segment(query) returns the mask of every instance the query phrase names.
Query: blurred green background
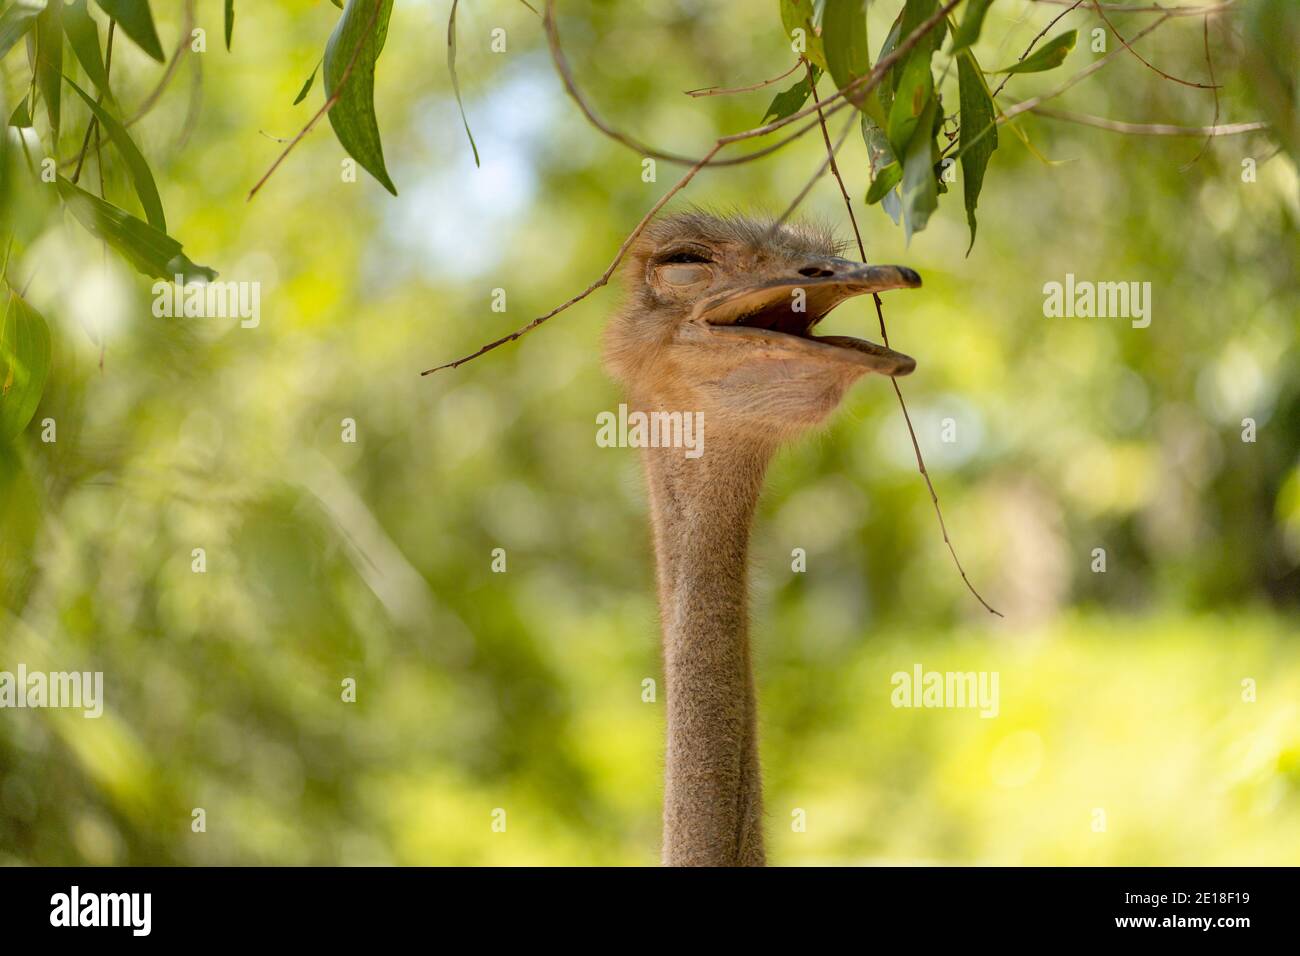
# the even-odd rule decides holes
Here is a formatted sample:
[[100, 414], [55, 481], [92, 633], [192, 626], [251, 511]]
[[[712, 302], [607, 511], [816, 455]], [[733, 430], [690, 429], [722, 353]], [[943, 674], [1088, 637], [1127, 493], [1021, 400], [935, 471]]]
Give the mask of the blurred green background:
[[[599, 366], [599, 331], [620, 293], [606, 288], [532, 335], [458, 370], [418, 375], [514, 328], [585, 287], [677, 173], [661, 162], [656, 183], [643, 183], [641, 158], [588, 127], [554, 75], [538, 19], [517, 1], [467, 0], [458, 9], [460, 82], [483, 165], [476, 170], [447, 80], [445, 2], [398, 2], [376, 78], [378, 116], [397, 199], [366, 176], [341, 181], [342, 149], [322, 122], [250, 203], [244, 196], [323, 98], [290, 105], [339, 15], [329, 2], [238, 3], [233, 53], [221, 45], [221, 2], [201, 0], [208, 52], [190, 55], [157, 107], [132, 130], [158, 176], [173, 235], [223, 279], [261, 283], [261, 325], [152, 316], [150, 286], [66, 217], [53, 219], [9, 265], [53, 328], [54, 368], [31, 427], [0, 455], [0, 669], [103, 670], [105, 716], [50, 710], [0, 711], [0, 864], [650, 864], [657, 861], [664, 708], [646, 507], [635, 451], [595, 446], [595, 415], [621, 401]], [[995, 621], [968, 594], [949, 560], [891, 388], [864, 379], [828, 429], [783, 452], [771, 472], [753, 539], [754, 637], [772, 863], [1300, 864], [1300, 359], [1296, 166], [1262, 133], [1216, 139], [1193, 166], [1201, 139], [1123, 135], [1028, 115], [1019, 121], [1048, 166], [1004, 130], [981, 196], [979, 238], [969, 258], [959, 184], [909, 248], [882, 210], [861, 205], [868, 183], [864, 146], [852, 139], [840, 158], [872, 261], [907, 263], [925, 276], [924, 291], [885, 298], [892, 345], [919, 359], [903, 389], [956, 546], [973, 580], [1007, 619]], [[755, 126], [775, 90], [693, 100], [681, 90], [758, 82], [791, 64], [775, 3], [560, 3], [562, 34], [579, 83], [611, 123], [670, 150], [699, 154], [720, 134]], [[1212, 95], [1163, 81], [1124, 55], [1052, 105], [1128, 122], [1211, 123]], [[677, 203], [779, 212], [822, 160], [813, 135], [760, 162], [700, 174]], [[890, 674], [925, 669], [1000, 672], [1000, 715], [892, 708]], [[1043, 283], [1079, 279], [1152, 282], [1153, 323], [1043, 317]], [[1223, 123], [1261, 118], [1238, 64], [1245, 39], [1236, 13], [1210, 23]], [[999, 0], [978, 48], [985, 66], [1012, 62], [1060, 7]], [[1172, 74], [1206, 80], [1201, 19], [1192, 16], [1165, 23], [1139, 49]], [[1011, 79], [1009, 97], [1045, 92], [1092, 61], [1093, 12], [1066, 18], [1082, 38], [1060, 71]], [[119, 41], [112, 72], [123, 103], [139, 104], [164, 69]], [[818, 183], [801, 211], [850, 235], [834, 182]], [[855, 299], [827, 327], [876, 337], [870, 302]], [[87, 111], [66, 99], [61, 156], [76, 153]], [[182, 5], [154, 3], [164, 49], [177, 42]], [[6, 114], [26, 87], [26, 63], [4, 61]], [[109, 198], [136, 209], [123, 167], [105, 163]], [[871, 6], [873, 55], [898, 4]], [[1150, 15], [1111, 14], [1130, 36]], [[807, 573], [789, 571], [794, 547], [807, 549]], [[492, 312], [492, 289], [507, 289], [507, 312]], [[1106, 548], [1107, 572], [1092, 573], [1093, 548]], [[660, 683], [657, 703], [642, 702], [644, 679]], [[495, 27], [506, 29], [507, 52], [489, 50]], [[192, 809], [206, 810], [206, 833], [191, 832]], [[1257, 442], [1242, 442], [1242, 419], [1257, 421]], [[356, 703], [341, 701], [343, 679], [357, 680]]]

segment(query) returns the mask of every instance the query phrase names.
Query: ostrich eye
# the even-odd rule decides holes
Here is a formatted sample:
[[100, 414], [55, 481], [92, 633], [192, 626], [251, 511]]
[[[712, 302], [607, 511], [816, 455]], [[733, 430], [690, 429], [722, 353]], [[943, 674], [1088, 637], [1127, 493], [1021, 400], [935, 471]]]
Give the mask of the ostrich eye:
[[713, 260], [703, 254], [689, 250], [682, 250], [671, 253], [659, 260], [661, 264], [707, 264], [712, 262]]

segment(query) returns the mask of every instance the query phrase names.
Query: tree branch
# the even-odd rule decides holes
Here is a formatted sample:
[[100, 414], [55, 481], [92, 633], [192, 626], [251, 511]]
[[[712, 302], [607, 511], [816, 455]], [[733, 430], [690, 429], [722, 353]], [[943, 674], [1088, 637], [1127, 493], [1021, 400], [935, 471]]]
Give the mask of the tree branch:
[[257, 193], [300, 141], [304, 138], [338, 101], [345, 86], [352, 73], [361, 51], [371, 36], [371, 32], [385, 0], [376, 0], [369, 20], [359, 36], [358, 41], [334, 91], [308, 122], [290, 142], [248, 194], [246, 201], [251, 201]]
[[728, 88], [714, 87], [685, 91], [686, 95], [694, 97], [700, 97], [732, 94], [756, 91], [784, 79], [800, 67], [802, 56], [792, 67], [778, 76], [744, 87]]
[[454, 361], [423, 371], [422, 376], [444, 369], [458, 367], [484, 354], [521, 337], [542, 324], [552, 317], [584, 299], [596, 290], [606, 285], [632, 245], [659, 211], [673, 196], [687, 185], [722, 146], [716, 145], [685, 173], [645, 215], [620, 246], [612, 261], [599, 278], [580, 293], [519, 329], [487, 344], [470, 354]]
[[1205, 136], [1209, 138], [1238, 135], [1267, 129], [1270, 125], [1265, 122], [1252, 122], [1207, 126], [1184, 126], [1165, 124], [1138, 124], [1112, 120], [1095, 116], [1058, 110], [1035, 105], [1031, 111], [1037, 115], [1118, 133], [1134, 135], [1184, 137]]
[[1193, 88], [1218, 90], [1215, 84], [1204, 84], [1186, 80], [1176, 77], [1157, 67], [1132, 48], [1128, 41], [1117, 29], [1104, 12], [1102, 4], [1097, 0], [1092, 0], [1093, 7], [1109, 29], [1127, 50], [1144, 65], [1161, 77], [1175, 83]]
[[[1110, 13], [1161, 13], [1171, 17], [1180, 17], [1210, 15], [1216, 14], [1233, 5], [1237, 0], [1225, 0], [1225, 2], [1201, 6], [1201, 5], [1167, 7], [1157, 4], [1145, 5], [1103, 4]], [[1030, 0], [1036, 3], [1043, 3], [1061, 6], [1072, 3], [1074, 0]]]

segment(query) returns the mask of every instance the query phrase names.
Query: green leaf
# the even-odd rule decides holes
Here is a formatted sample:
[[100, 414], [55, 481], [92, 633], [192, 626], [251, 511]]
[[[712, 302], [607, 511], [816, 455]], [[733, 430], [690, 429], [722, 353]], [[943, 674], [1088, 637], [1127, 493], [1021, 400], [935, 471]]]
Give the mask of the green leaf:
[[4, 57], [15, 43], [25, 35], [45, 8], [45, 0], [17, 0], [0, 14], [0, 58]]
[[157, 34], [148, 0], [95, 0], [98, 4], [119, 26], [136, 45], [157, 62], [165, 62], [165, 57]]
[[456, 45], [455, 19], [459, 0], [453, 0], [448, 25], [447, 41], [448, 51], [448, 68], [453, 90], [464, 128], [470, 143], [476, 166], [481, 166], [475, 142], [469, 127], [463, 105], [455, 67]]
[[970, 0], [966, 7], [964, 16], [960, 24], [954, 33], [952, 52], [956, 52], [974, 44], [979, 37], [986, 14], [993, 0]]
[[902, 170], [886, 134], [874, 121], [870, 116], [864, 114], [862, 118], [862, 132], [868, 151], [871, 185], [864, 201], [869, 205], [879, 202], [901, 181]]
[[[825, 0], [822, 17], [822, 41], [829, 72], [838, 89], [843, 89], [854, 80], [868, 73], [871, 68], [864, 0]], [[860, 94], [850, 99], [860, 109], [865, 109], [866, 97]]]
[[31, 419], [39, 403], [50, 369], [52, 351], [49, 330], [43, 317], [33, 309], [11, 288], [0, 321], [0, 441], [9, 441], [21, 434]]
[[346, 7], [328, 41], [325, 52], [323, 81], [327, 98], [337, 98], [328, 115], [338, 141], [352, 157], [393, 195], [398, 195], [386, 169], [374, 106], [374, 77], [376, 62], [386, 37], [393, 0], [348, 0]]
[[[884, 73], [874, 92], [878, 102], [877, 107], [866, 110], [871, 116], [877, 127], [883, 130], [887, 125], [887, 117], [891, 109], [900, 70], [898, 66], [891, 66]], [[901, 23], [901, 13], [895, 20], [878, 55], [877, 62], [891, 54], [897, 45]]]
[[16, 127], [27, 128], [33, 125], [27, 97], [25, 95], [19, 102], [12, 114], [7, 125]]
[[234, 19], [234, 0], [225, 0], [224, 7], [224, 36], [226, 48], [230, 52], [233, 31]]
[[1070, 30], [1054, 38], [1025, 59], [1004, 69], [988, 72], [1012, 74], [1041, 72], [1053, 69], [1061, 65], [1075, 44], [1078, 30]]
[[930, 51], [921, 52], [919, 43], [905, 62], [888, 117], [887, 131], [890, 142], [898, 152], [904, 151], [917, 129], [922, 115], [927, 105], [933, 101], [934, 88], [930, 64]]
[[61, 113], [60, 80], [62, 73], [63, 32], [61, 23], [63, 7], [62, 0], [54, 0], [38, 18], [36, 24], [36, 52], [35, 71], [37, 84], [45, 101], [53, 140], [56, 144], [59, 136]]
[[107, 242], [141, 273], [156, 278], [170, 279], [179, 274], [185, 279], [201, 278], [211, 282], [218, 274], [210, 268], [195, 264], [184, 255], [181, 244], [167, 234], [132, 216], [124, 210], [86, 192], [60, 176], [56, 182], [57, 189], [66, 206], [83, 226], [94, 236]]
[[[924, 109], [933, 98], [934, 88], [931, 64], [932, 55], [941, 40], [942, 22], [918, 42], [907, 57], [897, 75], [894, 93], [888, 114], [887, 133], [896, 153], [903, 153], [912, 138]], [[937, 0], [908, 0], [901, 16], [898, 31], [899, 38], [908, 36], [935, 12]]]
[[821, 35], [815, 24], [816, 18], [813, 0], [780, 0], [780, 13], [785, 34], [793, 47], [795, 37], [794, 30], [803, 30], [804, 48], [801, 52], [805, 58], [825, 71], [828, 67]]
[[147, 162], [122, 125], [71, 80], [64, 77], [65, 81], [80, 95], [114, 144], [125, 161], [135, 189], [150, 225], [162, 232], [166, 233], [166, 223], [160, 196]]
[[972, 52], [968, 49], [958, 55], [958, 71], [960, 102], [960, 158], [962, 171], [964, 204], [970, 232], [970, 242], [967, 255], [973, 247], [977, 226], [975, 212], [987, 165], [998, 144], [995, 109], [981, 71]]
[[882, 167], [872, 182], [865, 200], [869, 206], [882, 200], [898, 185], [902, 178], [902, 168], [896, 161]]
[[64, 31], [78, 61], [91, 81], [109, 103], [113, 102], [108, 76], [100, 49], [97, 25], [88, 13], [87, 0], [76, 0], [64, 7], [63, 14]]
[[[799, 111], [811, 96], [813, 84], [805, 74], [805, 77], [786, 90], [776, 95], [771, 102], [759, 123], [760, 126], [783, 119]], [[820, 69], [812, 65], [813, 81], [820, 75]]]
[[318, 71], [323, 61], [323, 56], [315, 66], [295, 98], [292, 105], [297, 105], [305, 98], [313, 85]]
[[935, 161], [935, 146], [932, 131], [938, 101], [932, 96], [927, 102], [918, 121], [917, 128], [904, 154], [901, 193], [905, 238], [909, 242], [912, 235], [924, 229], [931, 214], [937, 206], [937, 187], [934, 169]]

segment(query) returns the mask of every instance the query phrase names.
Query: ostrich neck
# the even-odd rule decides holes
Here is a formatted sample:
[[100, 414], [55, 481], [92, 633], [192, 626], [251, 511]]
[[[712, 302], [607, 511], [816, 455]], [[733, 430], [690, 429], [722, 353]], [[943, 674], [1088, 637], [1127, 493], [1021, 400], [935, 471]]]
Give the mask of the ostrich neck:
[[748, 636], [747, 601], [747, 551], [751, 522], [771, 451], [710, 434], [701, 457], [687, 460], [680, 448], [647, 449], [643, 452], [650, 493], [667, 686], [667, 740], [663, 860], [668, 865], [762, 865], [761, 790], [756, 730], [756, 709]]

